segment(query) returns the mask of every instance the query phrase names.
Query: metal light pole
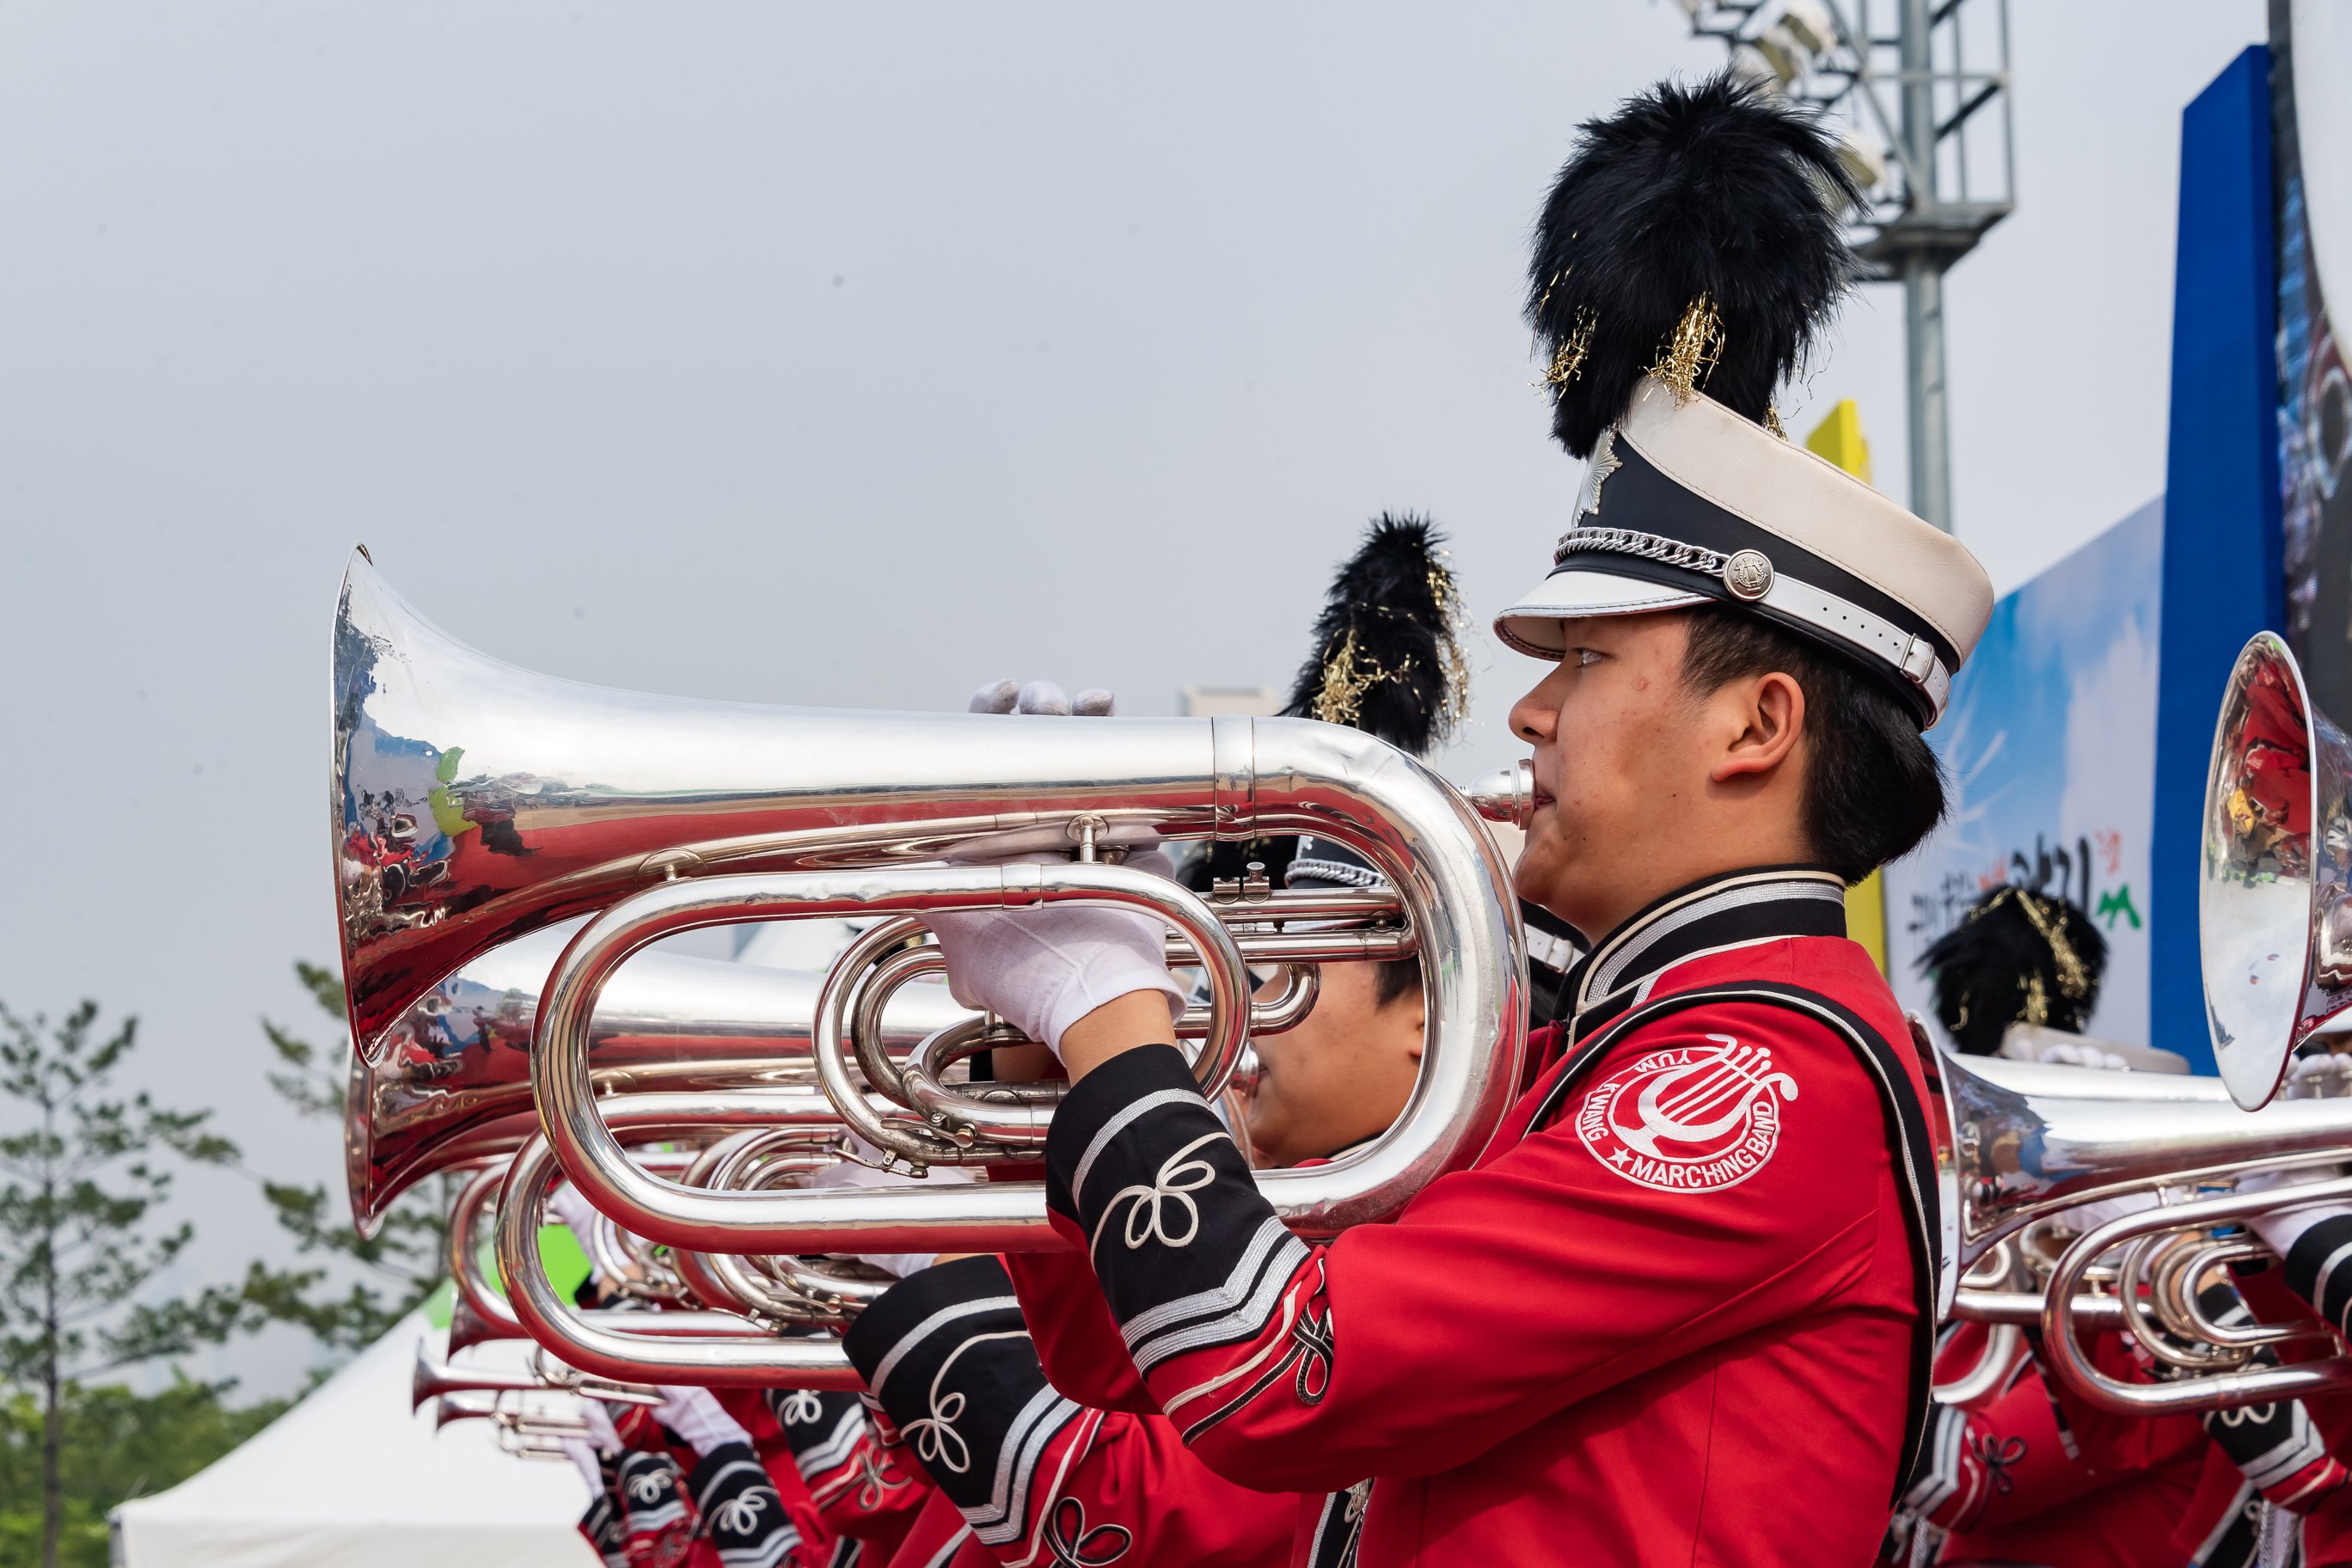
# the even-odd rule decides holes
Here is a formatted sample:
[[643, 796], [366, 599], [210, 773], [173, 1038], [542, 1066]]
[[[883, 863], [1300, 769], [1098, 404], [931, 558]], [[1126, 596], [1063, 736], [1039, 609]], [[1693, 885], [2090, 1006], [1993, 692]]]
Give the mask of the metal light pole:
[[[1818, 104], [1845, 136], [1840, 155], [1865, 190], [1864, 203], [1851, 215], [1856, 247], [1875, 281], [1900, 282], [1905, 289], [1911, 510], [1947, 532], [1953, 529], [1943, 304], [1945, 273], [2014, 206], [2006, 0], [1681, 0], [1696, 35], [1722, 39], [1736, 66], [1800, 100]], [[1885, 12], [1892, 34], [1874, 26], [1874, 8]], [[1980, 184], [1972, 180], [1973, 168], [1998, 171]], [[1991, 11], [1990, 43], [1983, 24]]]

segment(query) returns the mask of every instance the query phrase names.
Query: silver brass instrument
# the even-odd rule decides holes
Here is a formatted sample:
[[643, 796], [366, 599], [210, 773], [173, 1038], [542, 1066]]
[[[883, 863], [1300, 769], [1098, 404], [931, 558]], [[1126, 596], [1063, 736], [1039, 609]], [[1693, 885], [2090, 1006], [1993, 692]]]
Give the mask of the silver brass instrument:
[[[856, 1190], [709, 1191], [653, 1175], [635, 1163], [606, 1126], [593, 1057], [600, 1003], [635, 952], [661, 936], [703, 925], [803, 916], [900, 917], [1075, 900], [1148, 908], [1180, 931], [1176, 955], [1205, 968], [1211, 1005], [1189, 1023], [1200, 1082], [1220, 1089], [1252, 1026], [1243, 963], [1419, 956], [1430, 998], [1429, 1044], [1413, 1099], [1396, 1128], [1348, 1162], [1260, 1177], [1292, 1227], [1317, 1236], [1391, 1214], [1431, 1179], [1474, 1158], [1510, 1100], [1525, 1042], [1520, 935], [1507, 874], [1477, 816], [1524, 820], [1529, 791], [1524, 766], [1471, 801], [1402, 752], [1354, 731], [1305, 721], [1055, 719], [793, 710], [643, 696], [551, 679], [492, 660], [432, 627], [387, 588], [362, 555], [347, 573], [335, 631], [334, 756], [331, 802], [347, 994], [363, 1075], [391, 1060], [395, 1021], [446, 978], [504, 944], [577, 916], [593, 917], [558, 962], [541, 1000], [530, 1073], [540, 1117], [574, 1184], [628, 1232], [675, 1249], [765, 1256], [1055, 1247], [1034, 1184], [916, 1183]], [[971, 1040], [933, 1037], [893, 1083], [864, 1081], [887, 1050], [866, 1027], [866, 992], [905, 976], [872, 952], [865, 972], [836, 965], [812, 1011], [814, 1063], [838, 1114], [915, 1172], [931, 1163], [1035, 1156], [1052, 1092], [983, 1099], [941, 1076]], [[1346, 842], [1384, 870], [1394, 894], [1358, 903], [1356, 929], [1286, 931], [1333, 898], [1239, 886], [1212, 902], [1117, 863], [1139, 845], [1304, 831]], [[765, 1089], [648, 1096], [711, 1115], [698, 1130], [754, 1125]], [[353, 1147], [371, 1145], [374, 1102], [353, 1095]], [[1049, 865], [977, 863], [1044, 848], [1078, 857]]]
[[[2352, 1002], [2351, 816], [2352, 742], [2312, 705], [2296, 663], [2282, 639], [2263, 632], [2246, 644], [2228, 681], [2216, 728], [2201, 826], [2200, 962], [2219, 1079], [2107, 1073], [1948, 1056], [1941, 1063], [1954, 1132], [1962, 1258], [1972, 1260], [2098, 1199], [2148, 1194], [2157, 1205], [2084, 1227], [2052, 1262], [2042, 1292], [1962, 1293], [1957, 1314], [1993, 1322], [2041, 1321], [2053, 1370], [2095, 1404], [2144, 1415], [2221, 1409], [2352, 1385], [2352, 1358], [2250, 1368], [2262, 1345], [2328, 1334], [2316, 1323], [2232, 1325], [2210, 1321], [2197, 1301], [2198, 1284], [2221, 1265], [2269, 1254], [2242, 1226], [2246, 1217], [2352, 1199], [2352, 1180], [2338, 1178], [2242, 1195], [2230, 1189], [2252, 1173], [2316, 1167], [2332, 1173], [2352, 1152], [2352, 1100], [2327, 1091], [2343, 1075], [2321, 1072], [2297, 1082], [2317, 1097], [2273, 1099], [2295, 1048]], [[2121, 1327], [2176, 1375], [2156, 1384], [2122, 1384], [2097, 1372], [2074, 1336], [2085, 1322]]]
[[[539, 1130], [529, 1079], [529, 1049], [544, 982], [572, 929], [565, 925], [495, 949], [440, 981], [394, 1021], [373, 1059], [355, 1061], [347, 1176], [355, 1215], [371, 1224], [404, 1188], [428, 1174], [489, 1156], [510, 1154]], [[815, 1083], [810, 1032], [823, 975], [655, 952], [629, 963], [601, 996], [590, 1031], [591, 1074], [601, 1093]], [[918, 1044], [969, 1015], [936, 985], [899, 988], [863, 1036], [887, 1060], [900, 1063]]]
[[2352, 1003], [2352, 908], [2347, 908], [2347, 877], [2352, 877], [2352, 811], [2347, 811], [2347, 784], [2352, 777], [2352, 742], [2312, 704], [2298, 666], [2283, 638], [2265, 631], [2249, 640], [2231, 672], [2219, 716], [2203, 811], [2200, 898], [2200, 940], [2209, 1023], [2219, 1070], [2237, 1103], [2250, 1110], [2263, 1105], [2276, 1089], [2288, 1058], [2316, 1027]]
[[485, 1397], [478, 1394], [452, 1393], [440, 1396], [436, 1405], [435, 1426], [437, 1431], [461, 1420], [486, 1419], [494, 1425], [499, 1448], [510, 1455], [526, 1459], [563, 1460], [568, 1458], [562, 1445], [565, 1439], [593, 1440], [593, 1432], [577, 1410], [508, 1392], [496, 1392]]
[[[863, 1384], [835, 1337], [781, 1338], [754, 1323], [719, 1313], [676, 1311], [610, 1313], [604, 1318], [643, 1319], [643, 1324], [604, 1326], [559, 1296], [549, 1280], [537, 1247], [537, 1212], [545, 1194], [563, 1174], [547, 1141], [536, 1138], [515, 1158], [500, 1195], [496, 1228], [497, 1259], [515, 1315], [530, 1336], [583, 1372], [619, 1380], [717, 1386], [772, 1386], [856, 1390]], [[670, 1334], [670, 1320], [732, 1322], [736, 1331], [723, 1335]]]
[[[2254, 1171], [2336, 1165], [2352, 1142], [2352, 1099], [2278, 1100], [2254, 1114], [2237, 1110], [2221, 1079], [2108, 1071], [1948, 1055], [1940, 1063], [1955, 1131], [1963, 1257], [1975, 1261], [2098, 1200], [2150, 1194], [2158, 1205], [2093, 1227], [2065, 1242], [2042, 1290], [1960, 1290], [1953, 1316], [1998, 1324], [2041, 1324], [2051, 1369], [2094, 1404], [2130, 1415], [2180, 1414], [2321, 1392], [2352, 1384], [2352, 1358], [2240, 1372], [2258, 1344], [2326, 1333], [2315, 1322], [2234, 1330], [2207, 1321], [2196, 1301], [2197, 1286], [2215, 1266], [2267, 1253], [2244, 1235], [2217, 1238], [2212, 1233], [2246, 1216], [2352, 1196], [2352, 1181], [2334, 1181], [2240, 1196], [2225, 1189]], [[2160, 1360], [2195, 1375], [2157, 1384], [2123, 1384], [2098, 1373], [2074, 1338], [2083, 1327], [2124, 1328]]]

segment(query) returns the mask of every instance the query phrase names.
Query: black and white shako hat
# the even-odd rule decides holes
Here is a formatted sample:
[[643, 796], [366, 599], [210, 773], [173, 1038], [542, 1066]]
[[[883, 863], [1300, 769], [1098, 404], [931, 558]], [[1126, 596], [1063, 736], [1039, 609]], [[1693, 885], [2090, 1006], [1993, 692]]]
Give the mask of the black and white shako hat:
[[1562, 658], [1564, 618], [1649, 613], [1717, 603], [1737, 605], [1821, 642], [1886, 680], [1928, 728], [1942, 715], [1954, 677], [1989, 620], [1994, 596], [1983, 569], [1966, 548], [1843, 469], [1785, 438], [1771, 402], [1859, 272], [1839, 221], [1857, 193], [1810, 112], [1726, 74], [1687, 89], [1664, 83], [1583, 130], [1538, 224], [1528, 313], [1549, 353], [1556, 438], [1589, 466], [1548, 574], [1496, 617], [1496, 635], [1526, 654]]

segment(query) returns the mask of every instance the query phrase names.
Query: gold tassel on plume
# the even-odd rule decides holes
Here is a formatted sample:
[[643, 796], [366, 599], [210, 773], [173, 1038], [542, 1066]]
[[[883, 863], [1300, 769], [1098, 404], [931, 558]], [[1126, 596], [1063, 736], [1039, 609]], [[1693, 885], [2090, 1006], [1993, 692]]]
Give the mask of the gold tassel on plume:
[[1308, 644], [1313, 652], [1300, 668], [1283, 712], [1362, 730], [1415, 755], [1425, 755], [1460, 724], [1466, 710], [1468, 666], [1460, 592], [1440, 546], [1443, 537], [1424, 517], [1384, 512], [1371, 522], [1357, 552], [1340, 567]]
[[1703, 382], [1719, 360], [1727, 341], [1714, 300], [1703, 293], [1687, 307], [1664, 351], [1648, 373], [1673, 386], [1678, 404], [1685, 404], [1703, 390]]
[[1376, 661], [1360, 656], [1356, 631], [1349, 630], [1339, 648], [1324, 660], [1321, 685], [1312, 706], [1312, 717], [1325, 722], [1353, 726], [1360, 718], [1363, 697], [1379, 682], [1401, 677], [1412, 667], [1410, 659], [1396, 671], [1383, 670]]
[[2068, 998], [2080, 1001], [2089, 994], [2089, 979], [2084, 963], [2067, 939], [2063, 929], [2063, 919], [2044, 907], [2044, 901], [2028, 891], [2018, 894], [2018, 906], [2052, 950], [2061, 989]]
[[1588, 358], [1598, 320], [1589, 311], [1579, 313], [1574, 331], [1559, 342], [1545, 376], [1545, 384], [1555, 388], [1564, 387], [1575, 379]]
[[[1431, 595], [1440, 613], [1437, 632], [1439, 666], [1444, 678], [1444, 696], [1435, 732], [1441, 735], [1454, 733], [1466, 717], [1471, 682], [1468, 662], [1460, 638], [1465, 615], [1450, 569], [1434, 563], [1427, 575]], [[1432, 553], [1443, 557], [1450, 552], [1437, 550]]]
[[2031, 1026], [2041, 1026], [2047, 1024], [2049, 1016], [2048, 998], [2039, 973], [2021, 977], [2019, 984], [2025, 994], [2021, 1021]]

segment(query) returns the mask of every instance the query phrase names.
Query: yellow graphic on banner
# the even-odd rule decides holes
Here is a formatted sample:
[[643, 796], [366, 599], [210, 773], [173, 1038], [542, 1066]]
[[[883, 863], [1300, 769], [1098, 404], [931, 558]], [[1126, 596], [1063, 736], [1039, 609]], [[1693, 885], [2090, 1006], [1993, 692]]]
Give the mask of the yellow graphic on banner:
[[1852, 398], [1841, 401], [1806, 439], [1806, 447], [1868, 483], [1872, 479], [1869, 447], [1861, 426], [1857, 405]]

